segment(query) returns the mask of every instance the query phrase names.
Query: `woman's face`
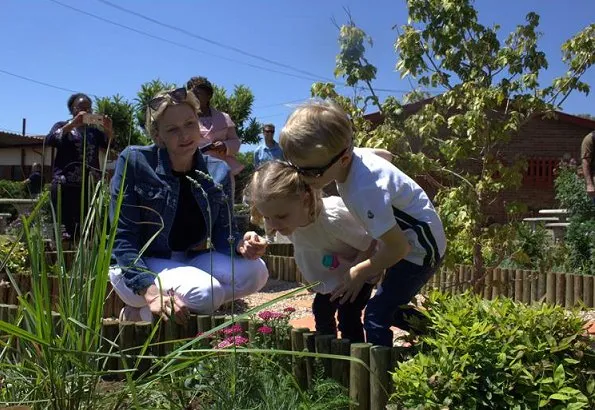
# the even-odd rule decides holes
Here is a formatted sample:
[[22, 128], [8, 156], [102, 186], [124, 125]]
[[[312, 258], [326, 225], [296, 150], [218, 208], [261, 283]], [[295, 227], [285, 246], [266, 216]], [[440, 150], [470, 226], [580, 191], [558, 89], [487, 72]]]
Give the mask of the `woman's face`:
[[158, 132], [158, 141], [166, 147], [173, 164], [179, 160], [184, 161], [193, 156], [197, 149], [201, 136], [196, 113], [188, 104], [178, 104], [167, 107], [159, 119], [157, 130]]
[[73, 116], [75, 116], [80, 112], [82, 111], [86, 113], [91, 113], [92, 111], [92, 106], [91, 101], [90, 101], [86, 98], [82, 97], [78, 97], [73, 103], [72, 106], [72, 110]]
[[199, 101], [201, 109], [204, 109], [208, 107], [210, 102], [211, 97], [210, 92], [202, 88], [195, 88], [194, 91], [195, 96], [196, 96]]

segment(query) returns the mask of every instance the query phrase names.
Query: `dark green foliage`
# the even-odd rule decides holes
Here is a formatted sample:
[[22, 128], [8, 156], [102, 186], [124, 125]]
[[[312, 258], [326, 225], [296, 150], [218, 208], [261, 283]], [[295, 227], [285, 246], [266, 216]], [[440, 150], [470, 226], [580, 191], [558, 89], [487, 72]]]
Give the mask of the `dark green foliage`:
[[567, 229], [565, 244], [568, 249], [567, 266], [569, 270], [579, 273], [595, 275], [595, 206], [586, 193], [584, 183], [577, 174], [575, 167], [563, 164], [558, 168], [558, 175], [555, 181], [556, 197], [560, 202], [561, 207], [567, 209], [570, 215], [569, 219], [570, 225]]
[[506, 245], [505, 254], [506, 256], [499, 267], [504, 268], [517, 268], [538, 270], [543, 272], [548, 271], [566, 271], [565, 265], [568, 251], [566, 246], [563, 242], [559, 243], [552, 243], [551, 235], [545, 228], [543, 223], [537, 224], [534, 229], [527, 223], [521, 222], [511, 223], [511, 238]]
[[[30, 196], [28, 191], [25, 185], [20, 181], [4, 180], [0, 180], [0, 197], [5, 198], [29, 198]], [[17, 212], [13, 205], [5, 204], [0, 204], [0, 213], [10, 213], [14, 216], [16, 216]]]
[[454, 296], [435, 293], [426, 303], [427, 315], [431, 323], [428, 334], [421, 337], [419, 351], [412, 359], [399, 364], [393, 376], [395, 392], [391, 399], [405, 408], [428, 409], [589, 409], [594, 399], [595, 379], [592, 371], [595, 367], [595, 358], [588, 346], [589, 340], [582, 330], [583, 322], [580, 318], [557, 307], [542, 305], [526, 306], [504, 298], [490, 301], [469, 294]]
[[7, 270], [13, 273], [22, 273], [30, 270], [29, 261], [29, 255], [25, 245], [21, 242], [15, 242], [15, 238], [13, 237], [2, 235], [0, 238], [0, 266], [4, 266], [0, 271], [3, 272]]
[[111, 97], [104, 97], [96, 99], [95, 103], [97, 108], [97, 112], [107, 115], [112, 119], [114, 136], [113, 145], [113, 150], [120, 151], [129, 145], [147, 145], [150, 139], [134, 124], [135, 116], [135, 106], [118, 94]]

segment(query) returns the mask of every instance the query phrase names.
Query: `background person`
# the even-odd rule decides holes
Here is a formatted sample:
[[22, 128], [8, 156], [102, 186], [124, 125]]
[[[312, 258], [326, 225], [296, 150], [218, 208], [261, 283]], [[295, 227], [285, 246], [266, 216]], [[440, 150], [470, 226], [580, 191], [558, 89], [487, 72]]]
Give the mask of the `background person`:
[[[92, 114], [92, 101], [86, 94], [78, 93], [70, 96], [67, 102], [67, 106], [72, 116], [70, 120], [56, 122], [46, 137], [46, 144], [57, 148], [54, 164], [51, 189], [52, 204], [58, 212], [58, 189], [60, 185], [61, 199], [61, 221], [67, 233], [73, 238], [86, 214], [81, 214], [81, 199], [83, 198], [84, 211], [87, 207], [89, 193], [93, 188], [92, 182], [100, 179], [101, 173], [99, 161], [99, 148], [107, 148], [109, 142], [113, 136], [112, 122], [109, 117], [103, 116], [100, 124], [85, 124], [86, 114]], [[84, 199], [82, 189], [85, 185]]]

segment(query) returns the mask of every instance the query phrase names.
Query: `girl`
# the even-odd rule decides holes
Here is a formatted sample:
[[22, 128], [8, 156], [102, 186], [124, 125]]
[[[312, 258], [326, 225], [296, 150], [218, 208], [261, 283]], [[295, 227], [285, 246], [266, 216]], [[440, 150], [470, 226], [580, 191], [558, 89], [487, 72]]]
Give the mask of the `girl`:
[[374, 280], [365, 284], [357, 296], [352, 302], [341, 304], [337, 301], [330, 301], [332, 292], [342, 284], [351, 267], [370, 256], [375, 247], [375, 242], [356, 221], [347, 210], [340, 197], [321, 198], [320, 190], [314, 190], [306, 185], [295, 169], [287, 163], [279, 161], [270, 161], [260, 166], [254, 173], [246, 190], [246, 196], [252, 208], [252, 215], [254, 222], [263, 217], [269, 227], [290, 239], [294, 246], [294, 254], [296, 263], [306, 281], [311, 284], [318, 283], [312, 288], [316, 293], [312, 307], [315, 320], [316, 331], [322, 334], [336, 334], [337, 327], [334, 314], [338, 312], [338, 326], [342, 336], [353, 342], [364, 342], [364, 333], [361, 319], [363, 310], [371, 294]]

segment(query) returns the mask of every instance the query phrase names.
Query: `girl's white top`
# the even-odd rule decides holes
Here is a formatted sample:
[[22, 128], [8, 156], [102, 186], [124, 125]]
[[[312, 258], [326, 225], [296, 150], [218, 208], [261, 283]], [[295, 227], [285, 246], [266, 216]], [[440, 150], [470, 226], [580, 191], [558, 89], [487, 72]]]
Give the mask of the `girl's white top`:
[[374, 239], [365, 230], [361, 224], [350, 214], [341, 198], [336, 196], [323, 198], [323, 206], [318, 217], [313, 223], [295, 230], [289, 237], [294, 246], [294, 256], [297, 265], [307, 283], [322, 282], [313, 288], [315, 292], [326, 294], [331, 293], [343, 280], [344, 276], [354, 264], [354, 260], [359, 252], [367, 250]]

